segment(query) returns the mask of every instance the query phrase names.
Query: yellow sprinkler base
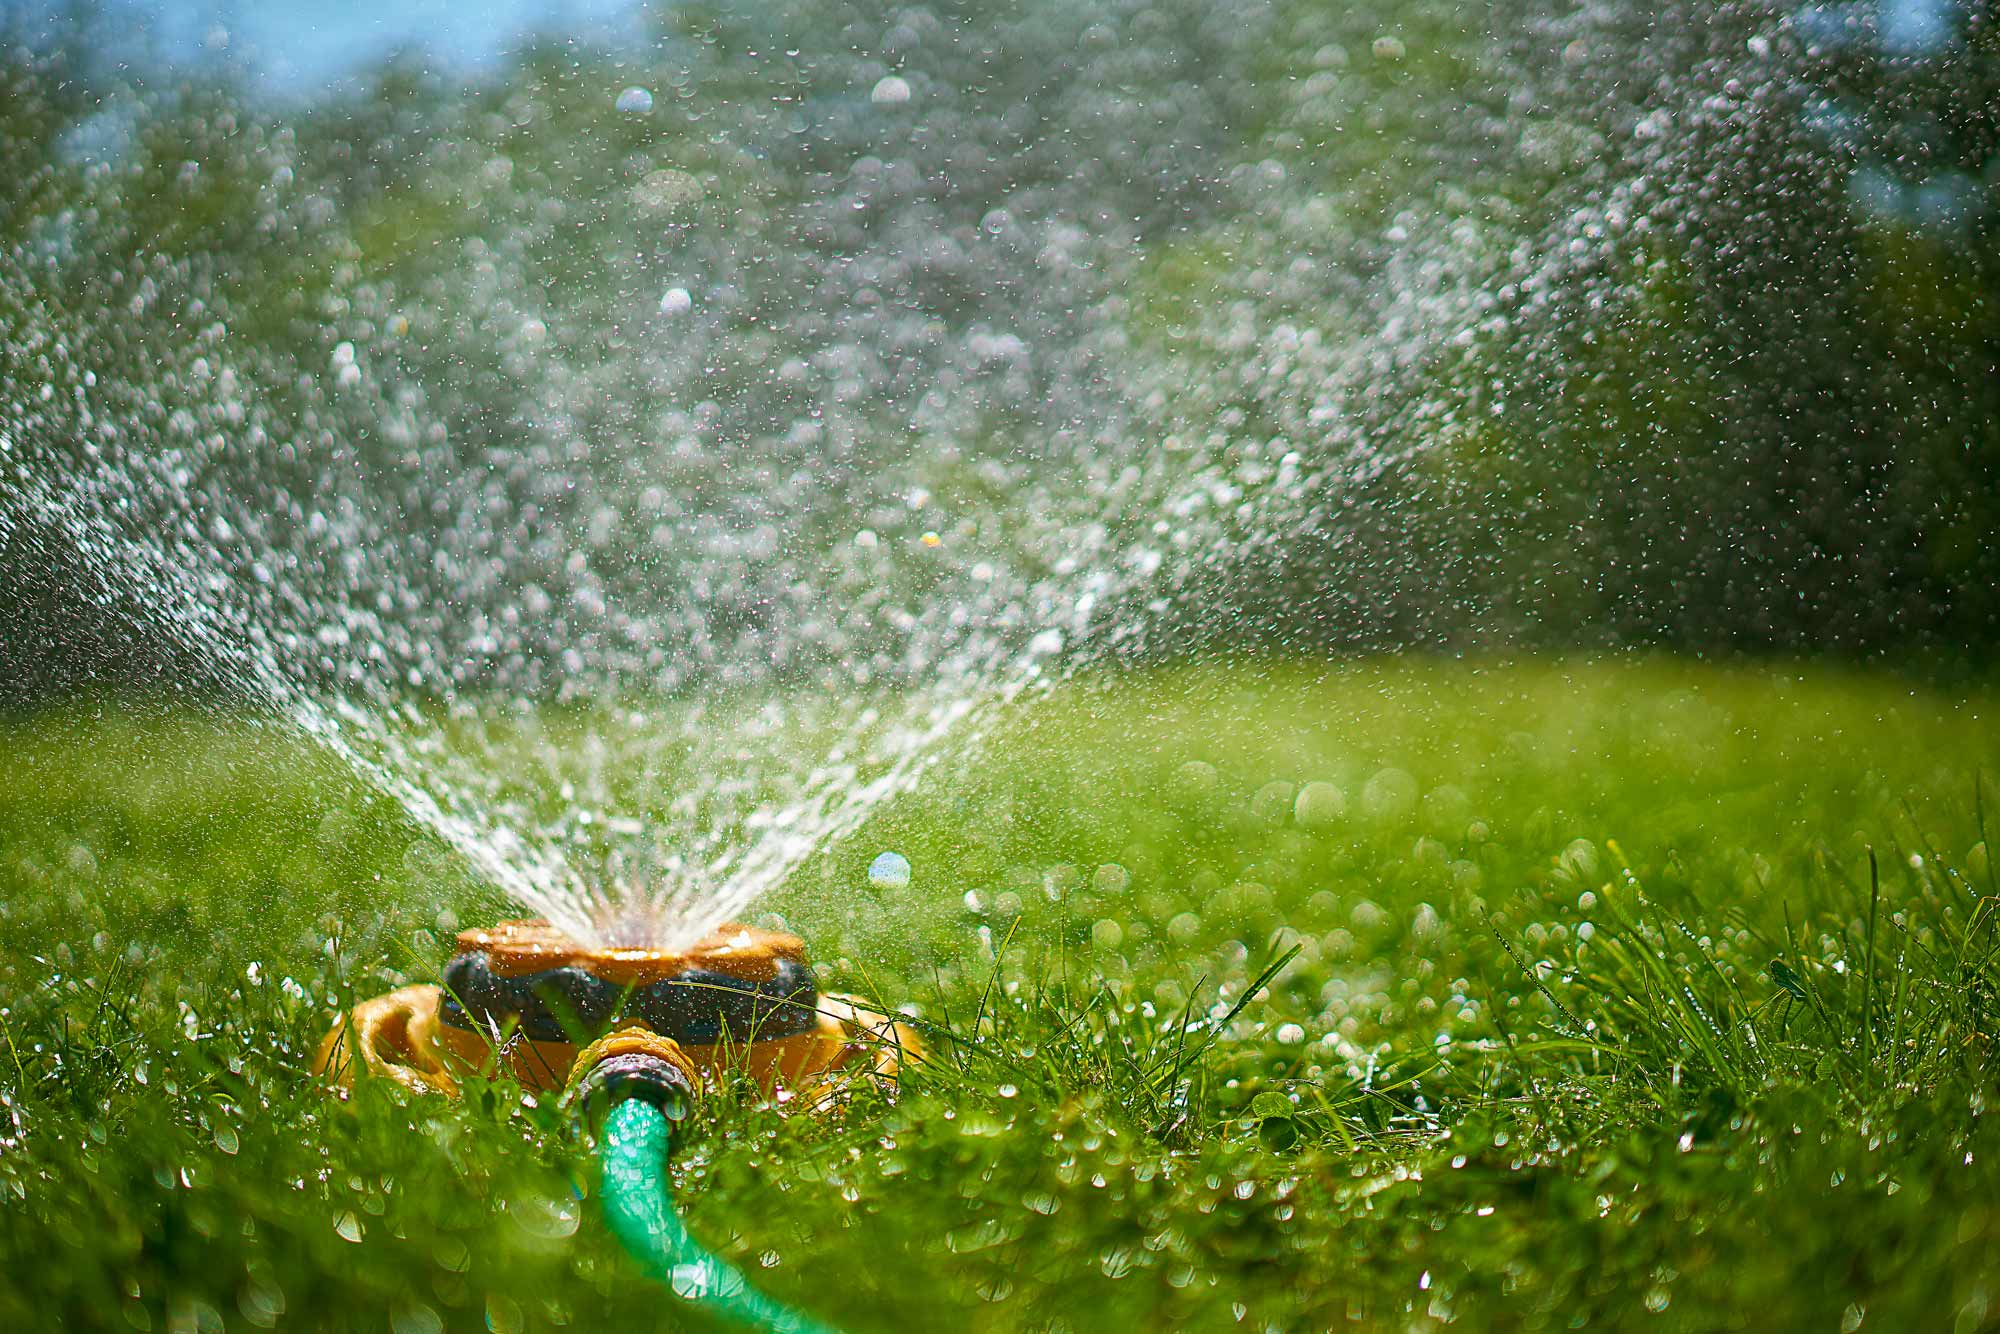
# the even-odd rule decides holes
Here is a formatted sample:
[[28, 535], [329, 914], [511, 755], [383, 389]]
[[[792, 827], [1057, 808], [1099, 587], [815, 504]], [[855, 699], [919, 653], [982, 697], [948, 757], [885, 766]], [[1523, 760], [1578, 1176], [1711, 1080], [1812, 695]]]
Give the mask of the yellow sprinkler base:
[[686, 951], [585, 949], [540, 921], [522, 921], [462, 934], [442, 985], [411, 985], [358, 1004], [322, 1039], [313, 1072], [345, 1091], [361, 1072], [388, 1078], [415, 1092], [457, 1094], [464, 1079], [504, 1073], [532, 1090], [556, 1090], [615, 1050], [651, 1049], [699, 1083], [713, 1085], [732, 1072], [746, 1073], [768, 1094], [819, 1110], [837, 1100], [853, 1078], [887, 1081], [921, 1050], [914, 1031], [850, 997], [817, 994], [798, 937], [730, 924]]

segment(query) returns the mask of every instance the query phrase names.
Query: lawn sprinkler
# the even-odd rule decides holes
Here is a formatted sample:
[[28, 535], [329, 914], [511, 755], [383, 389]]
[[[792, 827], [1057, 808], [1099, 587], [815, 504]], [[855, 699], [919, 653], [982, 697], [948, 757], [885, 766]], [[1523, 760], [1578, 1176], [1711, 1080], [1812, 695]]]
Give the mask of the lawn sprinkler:
[[694, 1242], [674, 1211], [666, 1169], [675, 1130], [695, 1100], [737, 1070], [786, 1106], [824, 1112], [838, 1106], [857, 1079], [885, 1084], [920, 1050], [911, 1029], [849, 997], [819, 993], [799, 937], [730, 923], [686, 949], [587, 947], [536, 918], [461, 932], [441, 984], [412, 985], [357, 1004], [320, 1044], [314, 1071], [345, 1091], [363, 1073], [385, 1077], [413, 1091], [457, 1096], [466, 1080], [505, 1073], [533, 1091], [561, 1090], [580, 1123], [598, 1136], [605, 1213], [613, 1231], [649, 1274], [711, 1310], [754, 1328], [803, 1333], [824, 1328], [757, 1293], [735, 1269]]

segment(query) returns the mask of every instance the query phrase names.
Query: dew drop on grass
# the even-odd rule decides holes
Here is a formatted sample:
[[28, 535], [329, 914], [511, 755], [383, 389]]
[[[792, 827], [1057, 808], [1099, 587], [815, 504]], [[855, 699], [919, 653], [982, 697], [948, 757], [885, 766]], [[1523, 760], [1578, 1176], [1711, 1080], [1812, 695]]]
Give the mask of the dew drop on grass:
[[870, 99], [872, 103], [879, 105], [899, 105], [909, 102], [911, 98], [911, 87], [906, 80], [898, 76], [890, 75], [879, 80], [871, 90]]
[[1265, 1119], [1275, 1117], [1291, 1117], [1296, 1110], [1289, 1096], [1275, 1090], [1266, 1090], [1257, 1094], [1252, 1100], [1250, 1106], [1250, 1115], [1257, 1119]]
[[629, 114], [640, 115], [650, 113], [654, 106], [654, 97], [650, 91], [642, 87], [632, 86], [624, 89], [617, 95], [615, 106], [618, 111]]
[[352, 1243], [360, 1243], [364, 1234], [364, 1229], [358, 1217], [351, 1211], [344, 1211], [334, 1216], [332, 1229], [343, 1239]]
[[240, 1146], [237, 1134], [231, 1126], [224, 1124], [217, 1127], [214, 1132], [214, 1141], [219, 1151], [226, 1155], [236, 1155]]
[[554, 1198], [531, 1198], [520, 1202], [509, 1211], [519, 1226], [530, 1235], [543, 1240], [558, 1241], [572, 1236], [577, 1230], [581, 1213], [573, 1200]]
[[1578, 838], [1567, 845], [1561, 859], [1564, 867], [1580, 878], [1589, 879], [1596, 877], [1599, 872], [1599, 858], [1597, 846], [1588, 839]]
[[877, 888], [903, 888], [911, 884], [912, 866], [908, 859], [895, 851], [883, 851], [870, 863], [867, 873], [868, 881]]

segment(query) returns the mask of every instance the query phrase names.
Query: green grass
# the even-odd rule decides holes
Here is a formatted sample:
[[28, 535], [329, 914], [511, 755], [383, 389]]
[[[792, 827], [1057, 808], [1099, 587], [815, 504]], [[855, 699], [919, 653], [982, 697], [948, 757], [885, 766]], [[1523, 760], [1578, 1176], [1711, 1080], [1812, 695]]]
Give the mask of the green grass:
[[[1081, 683], [1010, 720], [982, 758], [941, 774], [762, 906], [806, 935], [834, 986], [909, 1005], [939, 1036], [939, 1061], [840, 1121], [785, 1120], [743, 1098], [712, 1098], [676, 1172], [696, 1230], [777, 1296], [856, 1330], [1285, 1328], [1986, 1329], [2000, 1317], [2000, 1138], [1986, 1121], [1999, 890], [1981, 826], [2000, 754], [1992, 693], [1944, 697], [1887, 677], [1630, 661], [1592, 664], [1365, 664], [1325, 670], [1250, 664]], [[369, 1087], [344, 1107], [315, 1091], [302, 1066], [340, 1006], [441, 966], [452, 927], [499, 913], [390, 811], [270, 732], [186, 715], [84, 710], [0, 731], [0, 1328], [657, 1329], [687, 1318], [614, 1248], [593, 1209], [591, 1163], [555, 1108], [497, 1084], [455, 1104]], [[886, 846], [916, 863], [909, 889], [871, 892], [861, 871]]]

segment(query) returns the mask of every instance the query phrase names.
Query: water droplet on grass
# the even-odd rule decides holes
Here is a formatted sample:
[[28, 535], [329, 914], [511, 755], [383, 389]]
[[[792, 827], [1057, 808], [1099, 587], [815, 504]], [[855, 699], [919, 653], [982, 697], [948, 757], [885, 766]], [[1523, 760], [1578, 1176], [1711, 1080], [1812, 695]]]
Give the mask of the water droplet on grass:
[[364, 1234], [364, 1229], [358, 1217], [351, 1211], [344, 1211], [333, 1218], [333, 1230], [343, 1239], [352, 1243], [360, 1243]]
[[1257, 1094], [1252, 1100], [1250, 1106], [1250, 1115], [1257, 1119], [1267, 1119], [1273, 1117], [1291, 1117], [1296, 1110], [1289, 1096], [1275, 1090], [1266, 1090]]
[[629, 114], [641, 115], [649, 113], [654, 109], [654, 97], [650, 91], [642, 87], [632, 86], [621, 91], [616, 98], [615, 106], [618, 111]]

